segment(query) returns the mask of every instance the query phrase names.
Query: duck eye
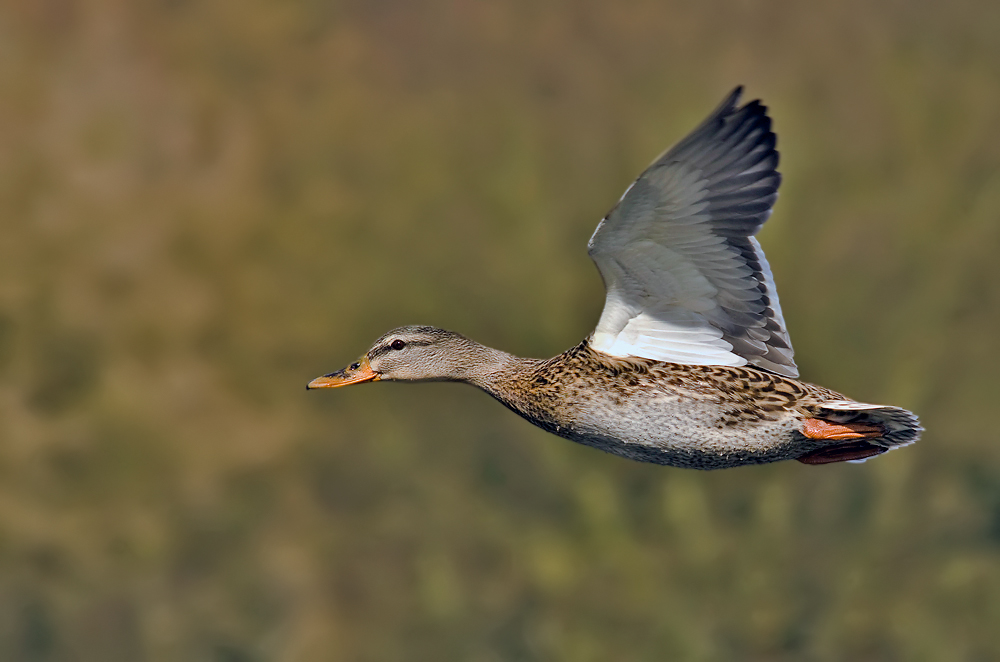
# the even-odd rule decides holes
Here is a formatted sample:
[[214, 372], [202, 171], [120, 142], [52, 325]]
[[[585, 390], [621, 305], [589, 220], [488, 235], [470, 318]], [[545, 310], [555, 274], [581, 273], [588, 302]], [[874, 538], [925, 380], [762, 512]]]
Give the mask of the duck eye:
[[403, 340], [397, 339], [390, 344], [391, 349], [396, 350], [402, 350], [405, 346], [406, 343]]
[[360, 363], [356, 363], [358, 362], [354, 363], [350, 366], [351, 371], [352, 370], [356, 370], [359, 369], [360, 365]]

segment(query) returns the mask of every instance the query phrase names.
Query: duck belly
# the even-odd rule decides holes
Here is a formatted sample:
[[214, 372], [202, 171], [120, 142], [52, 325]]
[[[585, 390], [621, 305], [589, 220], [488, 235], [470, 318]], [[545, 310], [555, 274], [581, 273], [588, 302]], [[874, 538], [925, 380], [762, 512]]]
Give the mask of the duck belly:
[[615, 400], [601, 398], [574, 406], [572, 418], [551, 431], [574, 441], [634, 460], [686, 468], [713, 469], [765, 463], [794, 458], [801, 453], [801, 417], [789, 410], [764, 412], [714, 400], [663, 394], [652, 398]]

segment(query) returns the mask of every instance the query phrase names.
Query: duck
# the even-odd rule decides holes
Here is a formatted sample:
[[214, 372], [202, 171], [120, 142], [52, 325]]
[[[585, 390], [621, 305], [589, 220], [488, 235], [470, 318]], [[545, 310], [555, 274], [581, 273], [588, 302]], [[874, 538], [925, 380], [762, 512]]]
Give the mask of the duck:
[[660, 156], [632, 183], [594, 231], [587, 248], [605, 283], [606, 301], [594, 332], [576, 346], [550, 359], [523, 358], [480, 344], [456, 332], [429, 326], [404, 326], [385, 333], [353, 364], [309, 381], [307, 389], [335, 388], [376, 381], [452, 381], [474, 385], [526, 420], [560, 437], [633, 460], [682, 468], [708, 470], [792, 460], [811, 465], [863, 461], [917, 441], [923, 429], [914, 413], [900, 407], [859, 402], [829, 389], [800, 380], [771, 269], [755, 236], [772, 213], [781, 179], [776, 139], [766, 107], [758, 99], [741, 105], [742, 85], [733, 90], [699, 126]]

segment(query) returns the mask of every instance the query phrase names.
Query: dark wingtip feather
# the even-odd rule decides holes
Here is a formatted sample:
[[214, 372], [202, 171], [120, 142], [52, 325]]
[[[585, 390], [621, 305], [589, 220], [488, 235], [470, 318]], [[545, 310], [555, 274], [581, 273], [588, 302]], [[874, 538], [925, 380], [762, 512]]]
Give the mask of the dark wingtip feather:
[[[722, 119], [742, 110], [739, 106], [740, 100], [744, 90], [743, 85], [739, 85], [730, 92], [709, 116], [703, 125]], [[750, 104], [746, 104], [745, 108], [753, 103], [760, 103], [758, 102], [751, 102]]]

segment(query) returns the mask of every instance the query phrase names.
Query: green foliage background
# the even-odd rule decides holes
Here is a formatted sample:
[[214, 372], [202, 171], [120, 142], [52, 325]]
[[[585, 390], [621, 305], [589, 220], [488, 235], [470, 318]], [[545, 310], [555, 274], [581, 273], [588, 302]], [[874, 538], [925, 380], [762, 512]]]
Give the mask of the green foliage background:
[[[0, 659], [32, 661], [499, 660], [1000, 660], [1000, 435], [996, 424], [1000, 262], [1000, 4], [986, 0], [807, 3], [789, 1], [336, 1], [48, 0], [3, 3], [0, 27]], [[859, 466], [807, 467], [794, 462], [708, 474], [635, 464], [548, 436], [466, 386], [388, 384], [306, 394], [305, 381], [350, 362], [387, 328], [408, 322], [440, 325], [520, 355], [551, 356], [589, 334], [602, 304], [602, 284], [583, 247], [598, 220], [651, 158], [690, 129], [738, 82], [773, 109], [785, 180], [775, 214], [762, 233], [804, 377], [864, 400], [904, 405], [920, 414], [928, 432], [918, 445]]]

